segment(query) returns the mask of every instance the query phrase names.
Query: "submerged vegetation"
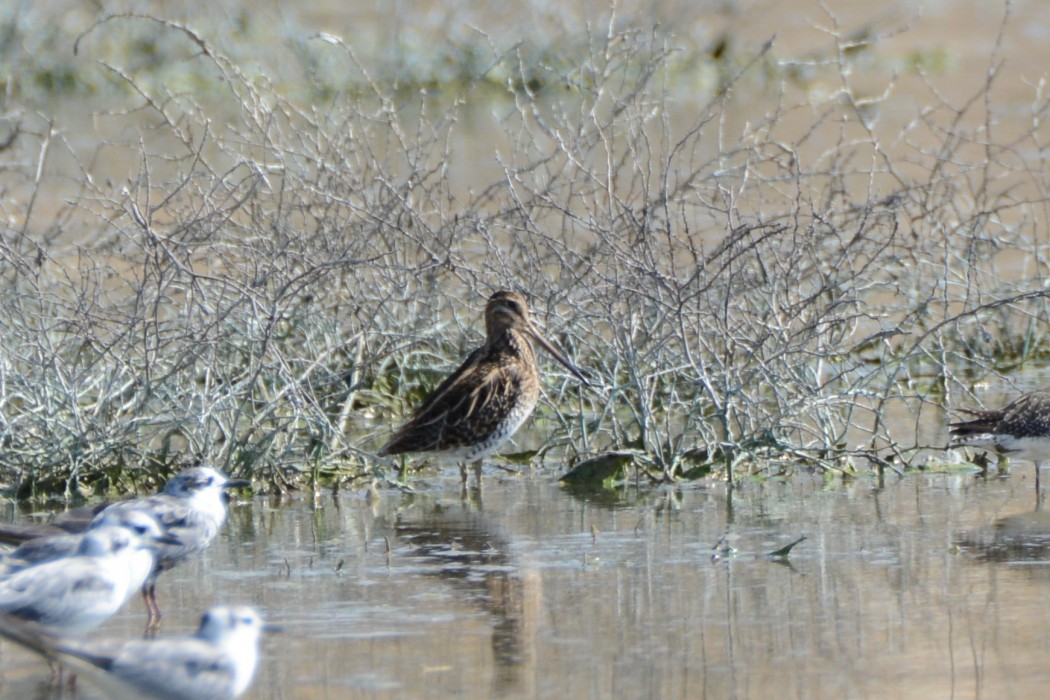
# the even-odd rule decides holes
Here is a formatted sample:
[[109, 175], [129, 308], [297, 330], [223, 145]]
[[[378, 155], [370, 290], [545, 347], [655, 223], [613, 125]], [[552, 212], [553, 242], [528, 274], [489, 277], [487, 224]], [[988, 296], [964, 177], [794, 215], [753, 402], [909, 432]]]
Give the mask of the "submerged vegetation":
[[[553, 443], [532, 448], [574, 464], [615, 451], [614, 470], [640, 482], [780, 473], [803, 465], [836, 473], [913, 467], [944, 440], [894, 426], [926, 423], [985, 375], [1046, 355], [1047, 183], [1041, 134], [1050, 106], [1038, 84], [1022, 121], [996, 105], [1000, 63], [993, 54], [986, 80], [956, 101], [937, 91], [928, 58], [911, 56], [862, 89], [857, 65], [879, 60], [880, 37], [829, 33], [824, 55], [779, 56], [776, 42], [746, 46], [718, 36], [684, 40], [679, 29], [613, 13], [541, 44], [500, 46], [479, 32], [472, 43], [410, 61], [371, 55], [332, 33], [265, 41], [247, 16], [234, 14], [221, 41], [184, 22], [139, 15], [82, 17], [71, 35], [55, 22], [30, 31], [15, 12], [4, 17], [6, 95], [0, 128], [0, 480], [12, 493], [71, 493], [200, 460], [283, 487], [365, 482], [394, 470], [372, 454], [395, 423], [480, 341], [483, 300], [496, 288], [522, 289], [546, 331], [589, 376], [592, 391], [547, 366], [542, 422]], [[55, 50], [16, 71], [19, 33]], [[926, 105], [902, 117], [893, 89], [910, 79]]]

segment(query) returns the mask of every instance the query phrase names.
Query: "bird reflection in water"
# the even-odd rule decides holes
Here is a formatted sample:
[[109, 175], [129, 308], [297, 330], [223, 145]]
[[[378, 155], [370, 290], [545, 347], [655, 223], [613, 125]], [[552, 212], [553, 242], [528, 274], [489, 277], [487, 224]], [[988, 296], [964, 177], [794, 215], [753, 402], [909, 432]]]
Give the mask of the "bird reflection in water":
[[967, 532], [955, 538], [955, 544], [961, 549], [975, 553], [980, 559], [990, 562], [1050, 561], [1050, 512], [1041, 510], [1030, 512], [1023, 512], [998, 519], [987, 527]]
[[509, 543], [499, 535], [489, 530], [479, 512], [435, 512], [425, 521], [399, 520], [395, 527], [397, 538], [412, 548], [410, 555], [434, 566], [432, 573], [454, 589], [462, 600], [488, 613], [492, 619], [492, 649], [496, 667], [494, 696], [509, 692], [531, 694], [529, 688], [535, 675], [535, 640], [541, 605], [541, 580], [538, 571], [521, 568], [509, 554]]

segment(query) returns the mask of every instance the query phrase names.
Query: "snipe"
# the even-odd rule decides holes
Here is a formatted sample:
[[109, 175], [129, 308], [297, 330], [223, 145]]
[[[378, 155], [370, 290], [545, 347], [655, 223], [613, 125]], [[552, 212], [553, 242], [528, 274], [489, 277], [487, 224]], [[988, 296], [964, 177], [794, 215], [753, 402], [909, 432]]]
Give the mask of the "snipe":
[[489, 298], [485, 311], [486, 341], [417, 408], [412, 418], [399, 429], [380, 451], [381, 456], [414, 452], [438, 452], [460, 460], [462, 478], [467, 479], [466, 463], [473, 463], [480, 484], [481, 461], [492, 454], [507, 441], [532, 413], [540, 394], [540, 381], [536, 356], [529, 339], [533, 339], [586, 385], [586, 379], [532, 324], [525, 299], [519, 294], [508, 291], [498, 291]]
[[975, 417], [971, 420], [951, 423], [949, 427], [952, 438], [951, 447], [969, 446], [991, 450], [1034, 462], [1037, 495], [1041, 501], [1040, 472], [1041, 466], [1050, 460], [1050, 388], [1044, 388], [1020, 396], [999, 410], [961, 410]]

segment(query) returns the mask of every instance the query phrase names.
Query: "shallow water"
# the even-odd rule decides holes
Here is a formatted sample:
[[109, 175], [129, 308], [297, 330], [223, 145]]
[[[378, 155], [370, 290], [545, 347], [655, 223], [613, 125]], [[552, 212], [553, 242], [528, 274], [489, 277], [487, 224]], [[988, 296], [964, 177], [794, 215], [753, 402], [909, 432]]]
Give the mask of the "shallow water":
[[[265, 639], [263, 663], [249, 698], [554, 697], [854, 698], [859, 697], [1043, 697], [1050, 674], [1044, 652], [1050, 645], [1050, 609], [1043, 600], [1050, 578], [1050, 518], [1036, 513], [1031, 465], [1019, 465], [1008, 479], [958, 474], [919, 475], [886, 482], [825, 483], [815, 478], [744, 485], [731, 493], [721, 486], [588, 497], [571, 494], [547, 477], [485, 476], [483, 496], [463, 499], [455, 475], [413, 480], [416, 495], [389, 490], [371, 505], [360, 494], [276, 503], [263, 499], [238, 503], [220, 540], [200, 559], [161, 578], [162, 635], [191, 630], [201, 609], [218, 602], [254, 603], [286, 632]], [[44, 662], [4, 642], [0, 698], [57, 697]], [[109, 636], [139, 634], [145, 614], [137, 599], [102, 631]], [[764, 555], [806, 534], [785, 562]], [[77, 697], [97, 698], [83, 680]]]
[[[278, 502], [261, 498], [236, 504], [223, 535], [204, 557], [162, 576], [158, 598], [166, 613], [161, 635], [190, 632], [202, 610], [215, 603], [250, 602], [286, 630], [263, 641], [263, 663], [248, 698], [562, 698], [785, 698], [1043, 698], [1050, 679], [1050, 605], [1050, 514], [1036, 513], [1031, 465], [1021, 464], [1005, 479], [955, 473], [825, 483], [817, 477], [743, 484], [732, 492], [721, 486], [574, 496], [546, 474], [520, 478], [488, 473], [481, 498], [462, 498], [455, 475], [411, 479], [414, 495], [388, 490], [372, 505], [359, 494]], [[742, 46], [758, 46], [775, 32], [777, 61], [799, 61], [828, 50], [830, 20], [820, 7], [832, 4], [846, 34], [870, 21], [879, 34], [905, 23], [913, 28], [881, 42], [890, 59], [852, 74], [862, 87], [880, 95], [897, 60], [906, 65], [875, 131], [888, 141], [933, 97], [905, 61], [916, 50], [944, 49], [949, 66], [931, 78], [939, 93], [962, 104], [985, 82], [1003, 4], [935, 1], [886, 8], [846, 0], [829, 3], [743, 3], [729, 27]], [[1001, 129], [1032, 120], [1028, 105], [1047, 63], [1047, 3], [1011, 2], [1012, 20], [999, 54], [1006, 62], [996, 91]], [[9, 643], [0, 643], [0, 698], [61, 698], [43, 661]], [[504, 166], [492, 156], [498, 123], [478, 120], [453, 147], [472, 176], [463, 189], [501, 177]], [[123, 638], [140, 635], [146, 614], [137, 599], [99, 633]], [[356, 25], [346, 6], [321, 2], [302, 6], [325, 17], [318, 28], [341, 32], [332, 17]], [[80, 108], [57, 120], [57, 131], [88, 129], [89, 153], [99, 138]], [[800, 109], [783, 117], [801, 133], [812, 129], [813, 113]], [[135, 153], [112, 166], [118, 183], [141, 167]], [[764, 555], [806, 534], [785, 562]], [[388, 5], [358, 4], [390, 22]], [[995, 386], [980, 395], [991, 406], [1002, 404]], [[765, 111], [764, 103], [737, 117], [742, 124]], [[816, 96], [839, 87], [805, 83]], [[102, 698], [83, 682], [76, 697]], [[695, 106], [682, 100], [690, 124]]]

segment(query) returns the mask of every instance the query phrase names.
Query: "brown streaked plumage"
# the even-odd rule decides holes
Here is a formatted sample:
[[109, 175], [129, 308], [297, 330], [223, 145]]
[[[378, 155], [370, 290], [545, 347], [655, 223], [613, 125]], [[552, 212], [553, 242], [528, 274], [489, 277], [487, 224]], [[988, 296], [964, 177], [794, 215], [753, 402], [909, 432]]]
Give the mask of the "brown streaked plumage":
[[1050, 461], [1050, 386], [1022, 395], [999, 410], [974, 410], [962, 409], [961, 412], [974, 416], [972, 420], [950, 423], [950, 433], [953, 437], [950, 447], [969, 446], [991, 450], [1034, 462], [1036, 472], [1036, 490], [1040, 493], [1040, 468], [1045, 462]]
[[489, 298], [485, 311], [486, 341], [417, 408], [412, 418], [400, 428], [380, 451], [381, 456], [411, 452], [441, 452], [461, 460], [462, 464], [473, 461], [479, 475], [481, 460], [496, 451], [532, 413], [540, 395], [540, 382], [536, 357], [529, 339], [533, 339], [586, 385], [585, 377], [532, 325], [525, 299], [519, 294], [508, 291], [498, 291]]

